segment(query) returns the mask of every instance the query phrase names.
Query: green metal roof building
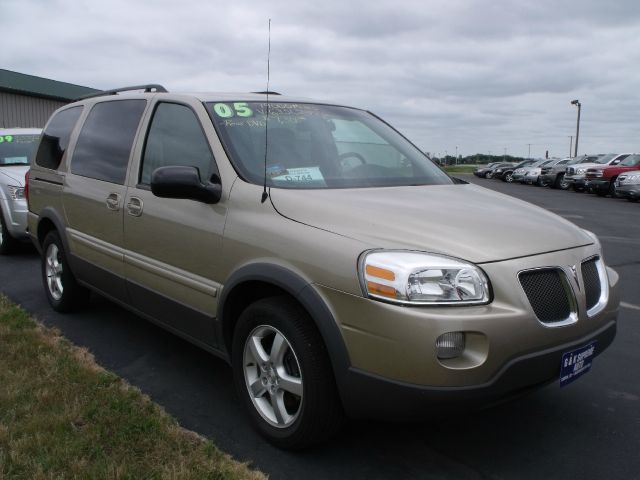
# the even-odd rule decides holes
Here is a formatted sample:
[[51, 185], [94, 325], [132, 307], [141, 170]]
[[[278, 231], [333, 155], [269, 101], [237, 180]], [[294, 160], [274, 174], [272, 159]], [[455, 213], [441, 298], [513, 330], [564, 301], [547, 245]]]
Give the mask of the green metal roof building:
[[32, 128], [39, 128], [43, 127], [51, 114], [58, 108], [84, 95], [97, 92], [98, 90], [91, 88], [1, 69], [0, 70], [0, 128], [13, 128], [17, 127]]

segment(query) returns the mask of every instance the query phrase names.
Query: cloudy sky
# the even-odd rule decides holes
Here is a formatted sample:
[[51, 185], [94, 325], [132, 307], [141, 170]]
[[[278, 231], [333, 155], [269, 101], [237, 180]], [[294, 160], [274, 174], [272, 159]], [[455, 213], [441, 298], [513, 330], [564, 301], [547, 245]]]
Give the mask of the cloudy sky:
[[161, 83], [172, 91], [254, 91], [266, 88], [267, 22], [272, 18], [271, 89], [292, 95], [334, 100], [370, 110], [388, 120], [428, 152], [466, 155], [478, 152], [527, 156], [531, 144], [531, 156], [567, 155], [570, 135], [575, 135], [576, 108], [569, 101], [579, 99], [583, 103], [579, 153], [640, 151], [640, 2], [636, 0], [491, 0], [404, 1], [400, 0], [247, 1], [185, 0], [124, 1], [38, 0], [1, 0], [0, 29], [2, 33], [1, 68], [97, 88], [108, 88], [139, 83]]

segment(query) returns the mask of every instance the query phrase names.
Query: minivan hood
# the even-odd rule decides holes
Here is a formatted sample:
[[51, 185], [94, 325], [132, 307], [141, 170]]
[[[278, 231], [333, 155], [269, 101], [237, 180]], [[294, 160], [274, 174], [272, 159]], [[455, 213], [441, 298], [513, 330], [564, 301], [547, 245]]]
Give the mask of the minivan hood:
[[[8, 177], [12, 185], [23, 186], [26, 172], [30, 169], [28, 165], [18, 165], [16, 166], [4, 166], [0, 167], [0, 181], [2, 181], [3, 176]], [[6, 180], [2, 183], [7, 183]]]
[[521, 200], [470, 184], [349, 189], [271, 189], [270, 194], [273, 205], [280, 214], [295, 221], [362, 241], [374, 248], [411, 249], [445, 254], [477, 263], [490, 262], [592, 244], [593, 240], [583, 230], [561, 217]]

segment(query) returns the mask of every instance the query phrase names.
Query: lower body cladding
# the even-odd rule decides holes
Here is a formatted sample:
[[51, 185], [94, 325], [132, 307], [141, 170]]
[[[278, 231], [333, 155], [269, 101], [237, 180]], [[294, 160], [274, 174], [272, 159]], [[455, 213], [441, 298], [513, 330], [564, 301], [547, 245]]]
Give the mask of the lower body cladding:
[[616, 185], [616, 192], [619, 197], [626, 198], [632, 200], [636, 200], [640, 199], [640, 184], [630, 184], [626, 185]]
[[[619, 299], [617, 289], [618, 275], [600, 261], [594, 245], [517, 259], [479, 265], [489, 277], [493, 291], [493, 299], [488, 305], [460, 307], [408, 307], [379, 302], [316, 285], [341, 327], [351, 364], [347, 371], [335, 373], [345, 410], [351, 417], [380, 417], [400, 420], [432, 417], [442, 411], [477, 410], [505, 400], [554, 381], [560, 383], [561, 362], [564, 355], [596, 342], [593, 356], [600, 354], [614, 340]], [[524, 275], [541, 276], [537, 285], [525, 287]], [[565, 303], [566, 312], [557, 306], [545, 303]], [[453, 350], [449, 348], [454, 340], [460, 343]], [[567, 318], [550, 318], [559, 312]], [[448, 333], [450, 344], [443, 340]]]

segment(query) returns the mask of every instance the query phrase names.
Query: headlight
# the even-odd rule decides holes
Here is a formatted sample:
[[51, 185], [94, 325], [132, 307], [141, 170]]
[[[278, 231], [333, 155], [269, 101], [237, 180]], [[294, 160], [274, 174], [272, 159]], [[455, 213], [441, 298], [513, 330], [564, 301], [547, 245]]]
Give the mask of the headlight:
[[578, 168], [576, 171], [577, 174], [584, 174], [586, 171], [586, 169], [584, 168]]
[[24, 192], [24, 187], [15, 186], [11, 185], [8, 185], [8, 188], [9, 194], [13, 200], [25, 199]]
[[394, 303], [416, 305], [474, 305], [488, 303], [490, 299], [489, 280], [481, 269], [474, 265], [458, 259], [435, 254], [407, 251], [374, 251], [364, 254], [358, 268], [363, 289], [368, 297], [386, 300]]

